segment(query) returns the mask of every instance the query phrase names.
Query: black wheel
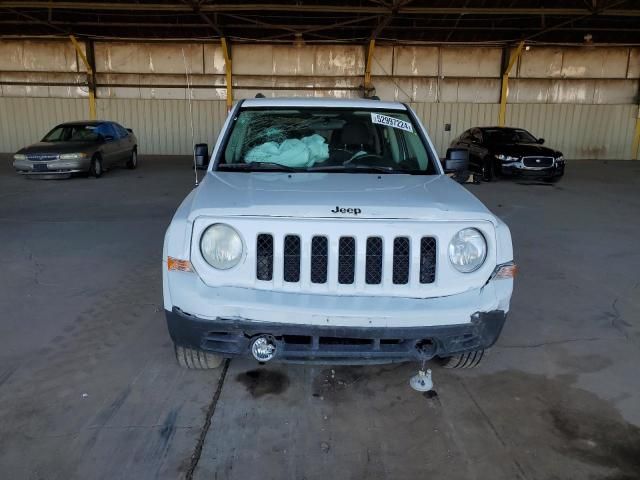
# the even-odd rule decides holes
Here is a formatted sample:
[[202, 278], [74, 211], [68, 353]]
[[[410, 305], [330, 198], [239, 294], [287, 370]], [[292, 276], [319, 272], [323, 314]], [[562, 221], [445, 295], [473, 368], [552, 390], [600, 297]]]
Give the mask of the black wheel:
[[94, 155], [93, 159], [92, 157], [89, 173], [92, 177], [98, 178], [102, 175], [103, 171], [103, 166], [101, 157], [98, 155]]
[[474, 368], [478, 366], [484, 355], [484, 350], [477, 350], [475, 351], [465, 352], [441, 359], [441, 363], [444, 368], [454, 369], [467, 368]]
[[494, 180], [495, 178], [495, 174], [494, 170], [493, 165], [490, 160], [484, 160], [482, 166], [481, 174], [482, 180], [486, 182], [490, 182]]
[[126, 164], [127, 168], [132, 169], [133, 169], [137, 168], [138, 162], [137, 149], [134, 148], [131, 153], [131, 155], [129, 159]]
[[187, 369], [215, 369], [219, 367], [224, 360], [222, 356], [196, 349], [185, 347], [178, 345], [174, 345], [176, 359], [180, 366]]

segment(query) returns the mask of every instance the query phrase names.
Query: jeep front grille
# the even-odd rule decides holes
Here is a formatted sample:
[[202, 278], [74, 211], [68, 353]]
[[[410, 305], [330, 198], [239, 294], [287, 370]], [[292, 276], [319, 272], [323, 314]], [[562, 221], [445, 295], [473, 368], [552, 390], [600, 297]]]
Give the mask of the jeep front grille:
[[[282, 258], [274, 257], [274, 237], [269, 234], [258, 234], [256, 244], [256, 279], [264, 281], [273, 281], [274, 269], [274, 262], [281, 262], [282, 281], [289, 283], [301, 282], [301, 272], [307, 272], [311, 284], [324, 284], [328, 282], [329, 272], [333, 271], [338, 284], [349, 285], [362, 282], [368, 285], [378, 285], [384, 282], [385, 277], [395, 285], [406, 285], [410, 283], [412, 269], [417, 268], [419, 272], [416, 277], [422, 285], [435, 282], [437, 250], [435, 237], [423, 236], [413, 246], [411, 237], [399, 236], [386, 243], [382, 237], [374, 236], [367, 237], [363, 250], [358, 250], [356, 237], [342, 236], [337, 239], [337, 256], [332, 257], [329, 246], [329, 239], [325, 236], [315, 235], [307, 245], [300, 236], [291, 234], [281, 237], [282, 245]], [[358, 255], [365, 256], [361, 260], [364, 264], [363, 278], [357, 278]], [[412, 248], [419, 248], [419, 264], [412, 265]], [[391, 257], [385, 273], [385, 254]], [[303, 262], [308, 262], [308, 270], [303, 266]]]

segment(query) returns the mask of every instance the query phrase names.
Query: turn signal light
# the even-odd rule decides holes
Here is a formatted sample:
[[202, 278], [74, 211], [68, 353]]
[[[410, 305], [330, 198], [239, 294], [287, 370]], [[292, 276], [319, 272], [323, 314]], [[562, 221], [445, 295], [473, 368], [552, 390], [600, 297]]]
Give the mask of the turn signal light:
[[168, 271], [175, 271], [192, 272], [193, 270], [190, 261], [186, 260], [179, 259], [169, 256], [168, 255], [167, 261]]
[[503, 264], [497, 266], [492, 276], [492, 279], [504, 279], [515, 278], [518, 271], [518, 268], [516, 264], [512, 262]]

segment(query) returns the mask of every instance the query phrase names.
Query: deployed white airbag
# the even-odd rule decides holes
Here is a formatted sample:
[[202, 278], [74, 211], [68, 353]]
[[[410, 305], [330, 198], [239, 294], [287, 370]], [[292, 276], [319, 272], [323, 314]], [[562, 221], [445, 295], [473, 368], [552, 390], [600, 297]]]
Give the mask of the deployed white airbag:
[[274, 163], [289, 167], [309, 167], [313, 165], [317, 162], [322, 162], [329, 158], [328, 146], [323, 137], [317, 134], [299, 139], [287, 139], [280, 143], [270, 141], [257, 146], [253, 148], [245, 155], [245, 163], [256, 162], [263, 162]]

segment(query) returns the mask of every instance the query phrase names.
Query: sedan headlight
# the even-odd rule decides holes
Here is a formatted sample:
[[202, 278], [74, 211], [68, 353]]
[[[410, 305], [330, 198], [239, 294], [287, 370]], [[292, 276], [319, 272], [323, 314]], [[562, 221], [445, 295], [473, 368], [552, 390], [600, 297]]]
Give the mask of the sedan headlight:
[[214, 224], [206, 229], [201, 238], [200, 246], [203, 257], [212, 267], [222, 270], [227, 270], [237, 265], [241, 259], [243, 252], [243, 242], [236, 230], [225, 224]]
[[514, 161], [518, 161], [519, 159], [519, 157], [501, 154], [497, 154], [499, 155], [496, 155], [496, 158], [502, 161], [506, 161], [509, 162]]
[[14, 160], [21, 161], [26, 160], [26, 155], [22, 154], [16, 154], [13, 156]]
[[64, 154], [60, 154], [59, 157], [60, 160], [76, 160], [81, 159], [87, 157], [87, 153], [68, 153]]
[[487, 244], [485, 239], [481, 232], [474, 228], [467, 228], [460, 231], [454, 236], [449, 245], [449, 258], [454, 267], [459, 271], [463, 273], [469, 273], [475, 271], [484, 263], [487, 253]]
[[564, 157], [562, 156], [564, 155], [560, 155], [560, 156], [556, 158], [556, 162], [560, 162], [561, 163], [565, 161]]

